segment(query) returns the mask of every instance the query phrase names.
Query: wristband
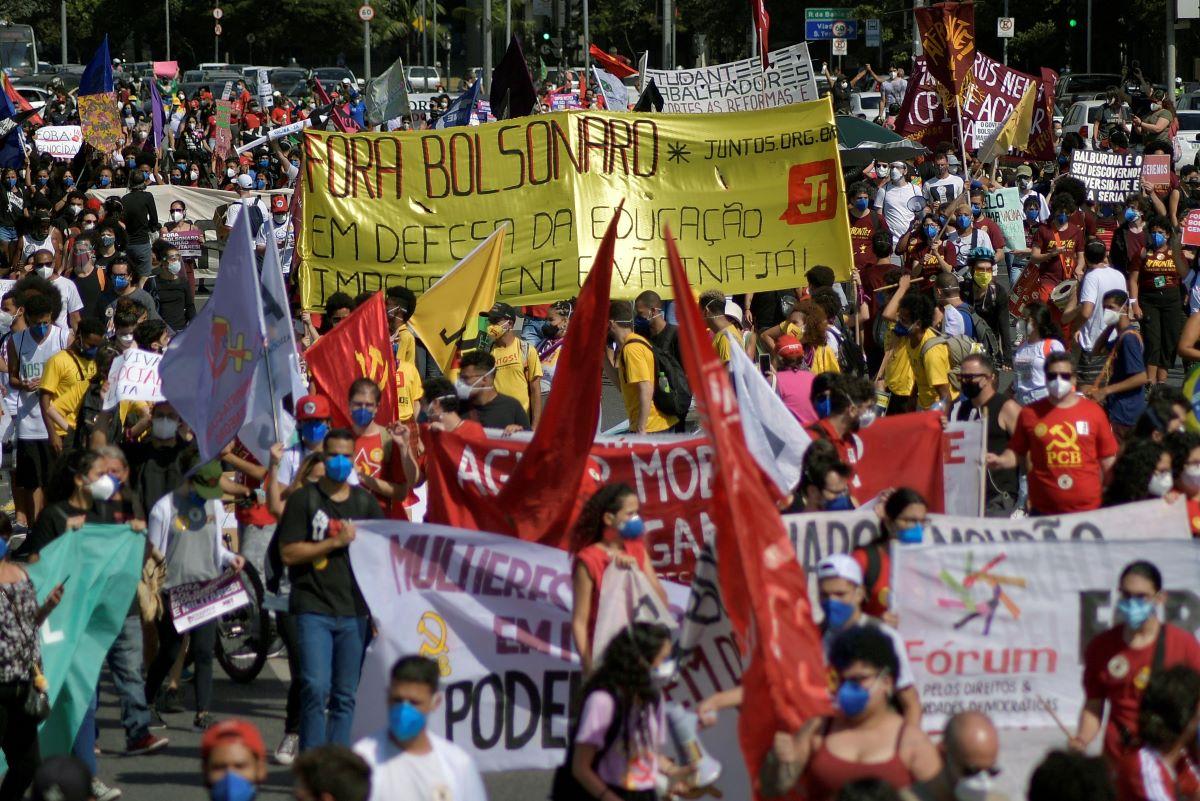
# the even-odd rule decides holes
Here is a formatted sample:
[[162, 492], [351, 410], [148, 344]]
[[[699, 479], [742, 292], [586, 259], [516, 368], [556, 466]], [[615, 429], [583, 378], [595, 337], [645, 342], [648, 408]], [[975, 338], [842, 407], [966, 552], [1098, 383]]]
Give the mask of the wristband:
[[1130, 305], [1135, 305], [1139, 302], [1137, 298], [1129, 298], [1129, 300], [1128, 301]]

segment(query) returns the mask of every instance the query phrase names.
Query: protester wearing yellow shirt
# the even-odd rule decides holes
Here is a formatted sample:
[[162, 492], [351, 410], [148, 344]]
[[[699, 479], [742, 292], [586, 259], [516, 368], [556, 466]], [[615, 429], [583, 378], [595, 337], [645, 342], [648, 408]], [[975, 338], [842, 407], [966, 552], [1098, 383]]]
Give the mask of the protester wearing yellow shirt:
[[398, 422], [407, 422], [415, 417], [419, 409], [419, 403], [423, 396], [423, 388], [420, 376], [414, 364], [398, 359], [396, 363], [396, 384], [398, 407]]
[[917, 405], [920, 410], [937, 410], [946, 413], [957, 395], [949, 381], [950, 365], [949, 348], [944, 342], [927, 347], [927, 343], [939, 336], [933, 327], [935, 309], [932, 299], [923, 294], [911, 294], [904, 297], [899, 304], [897, 323], [894, 328], [894, 334], [906, 338], [905, 351], [911, 364], [917, 392]]
[[710, 290], [702, 293], [699, 300], [708, 328], [713, 334], [713, 345], [719, 358], [723, 364], [727, 364], [731, 357], [731, 349], [741, 344], [740, 322], [742, 318], [740, 307], [728, 300], [720, 290]]
[[542, 411], [542, 398], [541, 389], [542, 367], [536, 349], [528, 343], [516, 337], [513, 330], [517, 316], [514, 308], [508, 304], [496, 303], [488, 314], [488, 335], [493, 343], [490, 352], [495, 360], [494, 386], [497, 392], [515, 398], [526, 410], [529, 415], [531, 426], [536, 427]]
[[627, 412], [630, 431], [635, 434], [665, 432], [677, 424], [677, 418], [661, 413], [653, 402], [654, 383], [656, 379], [653, 353], [649, 343], [644, 337], [633, 333], [634, 308], [632, 301], [610, 301], [609, 322], [610, 333], [617, 346], [616, 353], [610, 351], [605, 361], [605, 369], [613, 383], [619, 386]]
[[41, 408], [44, 421], [48, 422], [47, 429], [51, 448], [57, 453], [62, 451], [66, 435], [75, 425], [77, 411], [90, 382], [96, 373], [95, 357], [105, 337], [107, 323], [97, 318], [86, 318], [80, 321], [76, 337], [69, 347], [56, 353], [46, 362], [39, 387]]
[[789, 315], [788, 320], [763, 332], [760, 336], [769, 349], [775, 350], [775, 342], [782, 334], [790, 335], [801, 343], [803, 350], [801, 369], [807, 370], [815, 375], [827, 372], [841, 372], [837, 355], [827, 343], [827, 317], [823, 308], [812, 299], [805, 299], [796, 303]]
[[408, 322], [415, 310], [417, 301], [414, 293], [406, 287], [400, 286], [388, 287], [386, 294], [386, 310], [397, 363], [405, 362], [415, 365], [416, 351], [416, 342], [415, 335]]

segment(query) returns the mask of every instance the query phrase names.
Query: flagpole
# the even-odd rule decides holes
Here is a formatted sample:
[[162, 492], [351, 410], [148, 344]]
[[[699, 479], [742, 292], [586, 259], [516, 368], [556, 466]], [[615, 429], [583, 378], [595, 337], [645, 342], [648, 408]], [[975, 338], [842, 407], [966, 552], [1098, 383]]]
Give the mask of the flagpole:
[[962, 160], [962, 168], [966, 185], [964, 190], [969, 191], [970, 187], [970, 183], [965, 143], [966, 139], [961, 112], [961, 103], [957, 93], [954, 96], [954, 100], [958, 125]]

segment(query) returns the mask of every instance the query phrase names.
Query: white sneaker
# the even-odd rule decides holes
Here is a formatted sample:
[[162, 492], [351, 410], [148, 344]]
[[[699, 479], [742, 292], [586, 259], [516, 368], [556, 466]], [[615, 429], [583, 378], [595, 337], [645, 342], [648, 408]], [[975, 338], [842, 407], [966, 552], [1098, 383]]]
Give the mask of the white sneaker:
[[285, 766], [289, 766], [293, 764], [298, 752], [298, 735], [294, 734], [285, 734], [274, 754], [275, 763]]
[[118, 788], [108, 786], [98, 778], [93, 778], [91, 786], [92, 794], [96, 801], [115, 801], [121, 797], [122, 791]]

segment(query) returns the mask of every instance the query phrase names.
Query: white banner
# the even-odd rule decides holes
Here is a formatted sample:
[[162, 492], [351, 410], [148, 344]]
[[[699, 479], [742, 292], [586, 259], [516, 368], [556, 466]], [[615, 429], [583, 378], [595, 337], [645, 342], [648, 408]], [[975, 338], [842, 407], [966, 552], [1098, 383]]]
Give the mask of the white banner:
[[267, 134], [235, 148], [236, 153], [240, 155], [245, 152], [256, 148], [272, 140], [280, 139], [303, 130], [311, 126], [312, 118], [306, 118], [289, 124], [270, 129]]
[[[1040, 699], [1068, 725], [1074, 725], [1084, 700], [1081, 684], [1084, 648], [1092, 638], [1112, 625], [1118, 575], [1128, 563], [1145, 558], [1163, 571], [1167, 619], [1194, 633], [1200, 626], [1200, 599], [1195, 594], [1200, 582], [1200, 543], [1189, 540], [1130, 540], [1119, 542], [1035, 542], [977, 543], [942, 546], [901, 546], [893, 549], [893, 600], [924, 711], [923, 728], [941, 730], [949, 716], [966, 709], [986, 712], [998, 727], [1054, 727], [1054, 719], [1042, 709]], [[1137, 530], [1142, 535], [1156, 530], [1143, 524]]]
[[815, 78], [806, 42], [768, 53], [770, 66], [765, 72], [758, 56], [733, 62], [695, 69], [673, 70], [643, 70], [640, 86], [644, 87], [650, 79], [654, 80], [664, 100], [663, 113], [701, 113], [758, 110], [818, 99]]
[[161, 390], [161, 379], [159, 373], [159, 367], [163, 355], [131, 348], [114, 360], [111, 364], [103, 407], [106, 411], [115, 408], [122, 401], [144, 401], [152, 403], [165, 400]]
[[629, 107], [625, 85], [615, 76], [597, 66], [593, 65], [593, 72], [605, 102], [606, 108], [611, 111], [627, 111]]
[[83, 142], [83, 137], [81, 127], [77, 125], [67, 125], [63, 126], [44, 126], [34, 131], [34, 140], [35, 146], [39, 153], [49, 155], [57, 159], [70, 160], [77, 154]]
[[249, 604], [250, 598], [240, 573], [231, 573], [206, 582], [197, 582], [180, 585], [169, 590], [170, 610], [175, 630], [181, 634], [206, 622]]
[[[355, 576], [380, 631], [368, 649], [358, 692], [353, 732], [355, 739], [387, 726], [387, 679], [394, 662], [403, 655], [422, 654], [438, 661], [441, 670], [443, 702], [429, 722], [432, 730], [466, 749], [482, 771], [554, 768], [563, 761], [571, 709], [582, 683], [571, 632], [572, 581], [567, 551], [494, 534], [430, 525], [376, 520], [359, 522], [350, 556]], [[707, 626], [675, 682], [663, 689], [667, 700], [690, 708], [715, 691], [738, 685], [741, 675], [740, 655], [726, 624]], [[716, 726], [702, 733], [705, 746], [725, 766], [719, 785], [727, 798], [749, 798], [749, 785], [737, 744], [735, 712], [727, 709]], [[690, 595], [687, 587], [667, 582], [666, 586], [673, 615], [682, 616]]]
[[943, 433], [943, 454], [944, 509], [947, 515], [975, 517], [983, 513], [983, 493], [986, 470], [985, 463], [986, 443], [985, 422], [981, 420], [962, 422], [948, 422]]
[[[1081, 541], [1136, 540], [1145, 538], [1148, 532], [1158, 539], [1191, 539], [1186, 505], [1182, 500], [1172, 503], [1160, 500], [1149, 500], [1094, 511], [1058, 516], [1033, 517], [1018, 519], [965, 516], [929, 515], [925, 533], [927, 543], [941, 545], [968, 543], [997, 543], [1027, 541]], [[808, 572], [813, 572], [821, 559], [832, 553], [849, 553], [855, 548], [868, 544], [880, 536], [880, 523], [872, 507], [864, 507], [850, 512], [824, 512], [783, 515], [797, 556]]]

